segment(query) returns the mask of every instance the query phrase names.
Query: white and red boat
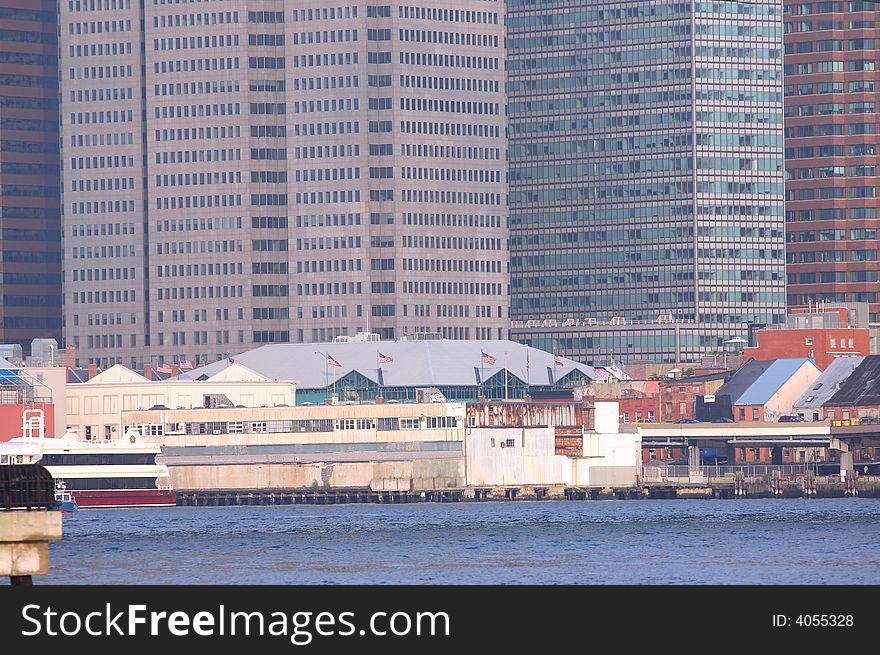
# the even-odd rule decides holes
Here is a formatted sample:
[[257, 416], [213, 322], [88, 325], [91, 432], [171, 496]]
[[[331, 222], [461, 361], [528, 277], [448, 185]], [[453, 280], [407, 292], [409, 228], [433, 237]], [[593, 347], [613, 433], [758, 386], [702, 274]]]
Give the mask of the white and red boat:
[[74, 432], [67, 432], [62, 438], [51, 438], [27, 436], [11, 439], [8, 444], [38, 449], [41, 455], [39, 463], [47, 469], [55, 481], [57, 489], [69, 493], [78, 509], [101, 508], [175, 506], [176, 501], [167, 466], [163, 463], [157, 463], [157, 456], [161, 456], [161, 446], [145, 441], [136, 430], [129, 430], [123, 438], [112, 441], [82, 440]]

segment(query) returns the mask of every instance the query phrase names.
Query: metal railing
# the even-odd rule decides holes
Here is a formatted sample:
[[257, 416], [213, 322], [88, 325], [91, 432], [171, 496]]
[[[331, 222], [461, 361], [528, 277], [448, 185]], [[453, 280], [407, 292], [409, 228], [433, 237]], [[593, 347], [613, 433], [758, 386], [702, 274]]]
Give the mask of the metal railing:
[[692, 473], [701, 475], [705, 478], [735, 478], [737, 473], [741, 472], [744, 477], [770, 477], [775, 470], [784, 476], [802, 476], [808, 471], [817, 472], [816, 464], [811, 462], [804, 464], [789, 464], [781, 465], [759, 464], [723, 465], [704, 465], [692, 471], [688, 465], [654, 465], [646, 463], [642, 466], [642, 473], [644, 481], [661, 481], [669, 479], [688, 479]]
[[55, 498], [55, 483], [49, 471], [40, 464], [16, 465], [10, 465], [0, 466], [0, 510], [25, 509], [54, 509], [58, 504]]

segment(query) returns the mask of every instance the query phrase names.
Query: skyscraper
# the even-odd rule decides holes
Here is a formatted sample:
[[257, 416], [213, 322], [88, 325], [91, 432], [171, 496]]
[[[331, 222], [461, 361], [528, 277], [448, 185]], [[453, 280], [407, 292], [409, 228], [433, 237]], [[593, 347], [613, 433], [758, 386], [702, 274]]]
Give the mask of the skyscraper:
[[877, 98], [880, 17], [877, 3], [854, 1], [832, 2], [786, 2], [785, 31], [785, 126], [788, 304], [794, 306], [828, 303], [869, 303], [869, 321], [880, 326], [880, 299], [878, 295], [878, 191]]
[[691, 361], [748, 332], [748, 323], [777, 323], [783, 319], [785, 303], [784, 278], [782, 108], [782, 1], [714, 2], [582, 0], [578, 2], [511, 0], [507, 3], [511, 245], [513, 338], [585, 361], [605, 359]]
[[121, 0], [67, 0], [61, 5], [62, 119], [66, 268], [66, 334], [85, 360], [139, 365], [144, 361], [211, 361], [267, 341], [318, 342], [366, 330], [391, 339], [415, 332], [438, 332], [447, 338], [502, 338], [508, 326], [507, 297], [503, 4], [494, 0], [463, 0], [420, 6], [403, 2], [379, 4], [232, 0], [195, 3]]
[[58, 159], [57, 35], [55, 1], [0, 0], [0, 342], [29, 345], [32, 339], [40, 337], [61, 339], [61, 268], [60, 199]]

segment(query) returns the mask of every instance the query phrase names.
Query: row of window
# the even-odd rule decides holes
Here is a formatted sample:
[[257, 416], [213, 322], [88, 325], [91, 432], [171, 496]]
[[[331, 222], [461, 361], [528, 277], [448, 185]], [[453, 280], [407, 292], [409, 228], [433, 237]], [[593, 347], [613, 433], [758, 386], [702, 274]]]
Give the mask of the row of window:
[[420, 189], [403, 189], [402, 194], [402, 199], [407, 202], [446, 203], [499, 206], [503, 204], [502, 194], [477, 192], [444, 191]]
[[[135, 212], [135, 200], [117, 200], [115, 201], [83, 201], [70, 203], [71, 213], [74, 215], [106, 213], [126, 213]], [[76, 251], [74, 251], [74, 257], [76, 257]]]
[[[829, 39], [813, 41], [803, 41], [795, 43], [786, 43], [784, 48], [785, 54], [794, 54], [814, 52], [872, 50], [876, 49], [875, 39], [869, 38], [859, 38], [845, 40], [841, 39]], [[841, 27], [836, 29], [843, 29], [841, 21]], [[846, 42], [846, 48], [843, 47]]]
[[[168, 27], [195, 26], [238, 23], [238, 12], [199, 12], [197, 13], [153, 16], [153, 27]], [[255, 13], [259, 12], [249, 12], [249, 15]]]
[[215, 172], [183, 173], [168, 175], [155, 175], [155, 187], [167, 187], [200, 185], [224, 184], [241, 183], [241, 171], [213, 171]]
[[790, 189], [785, 191], [785, 197], [786, 201], [799, 201], [820, 199], [821, 200], [839, 198], [877, 198], [877, 187], [873, 186], [850, 186], [848, 187], [840, 186], [838, 187], [822, 187], [817, 190], [812, 188], [802, 189]]
[[486, 250], [503, 250], [503, 244], [502, 239], [473, 237], [438, 237], [427, 235], [402, 235], [401, 247], [428, 249], [434, 250], [441, 249], [453, 249], [461, 251]]
[[[333, 99], [298, 101], [294, 102], [294, 113], [306, 113], [359, 110], [359, 98], [342, 98], [338, 99], [334, 98]], [[373, 101], [378, 101], [383, 99], [374, 98], [370, 98], [369, 109], [391, 109], [390, 105], [386, 107], [373, 106]]]
[[215, 240], [211, 241], [178, 241], [159, 243], [156, 244], [156, 255], [169, 254], [191, 254], [211, 252], [243, 252], [243, 242], [240, 240]]
[[[339, 260], [326, 260], [322, 259], [317, 261], [297, 261], [297, 273], [305, 273], [358, 271], [363, 270], [363, 263], [361, 259]], [[349, 293], [353, 292], [349, 290]]]
[[111, 111], [75, 112], [69, 114], [69, 120], [71, 125], [82, 125], [127, 122], [132, 122], [133, 118], [132, 110], [115, 110]]
[[863, 144], [853, 144], [848, 146], [831, 144], [827, 145], [795, 147], [785, 148], [784, 155], [786, 159], [812, 158], [819, 157], [867, 156], [874, 155], [878, 152], [875, 143], [865, 143]]
[[786, 262], [790, 264], [822, 262], [854, 262], [877, 261], [877, 250], [830, 250], [828, 251], [820, 251], [788, 252], [786, 256]]
[[182, 105], [163, 106], [154, 108], [154, 118], [173, 118], [206, 117], [222, 115], [225, 116], [240, 115], [241, 111], [240, 103], [210, 103], [206, 104]]
[[304, 239], [296, 239], [296, 251], [307, 250], [315, 250], [357, 248], [361, 248], [361, 236], [344, 236], [342, 237], [315, 237]]
[[484, 34], [479, 34], [430, 30], [399, 29], [399, 40], [407, 42], [459, 45], [474, 47], [499, 47], [498, 35]]
[[[361, 191], [358, 189], [354, 190], [345, 190], [323, 191], [301, 193], [297, 192], [295, 195], [295, 203], [299, 205], [319, 205], [325, 203], [343, 203], [360, 202], [361, 198]], [[376, 201], [393, 200], [393, 195], [390, 191], [386, 194], [383, 190], [370, 190], [370, 201]]]
[[[499, 273], [503, 272], [502, 262], [494, 260], [464, 260], [428, 259], [402, 258], [403, 270], [420, 271], [461, 272]], [[392, 265], [393, 269], [393, 260], [391, 260]]]
[[501, 180], [501, 171], [483, 170], [459, 169], [414, 167], [402, 167], [400, 176], [405, 179], [470, 182], [499, 183]]
[[[299, 147], [295, 147], [295, 158], [300, 159], [329, 158], [334, 157], [356, 157], [360, 155], [360, 144], [341, 144], [339, 145], [334, 145]], [[378, 149], [385, 147], [385, 144], [370, 144], [369, 155], [377, 155], [392, 154], [390, 151], [386, 152], [379, 152]]]
[[79, 281], [118, 280], [136, 279], [136, 268], [102, 268], [100, 269], [73, 269], [73, 281]]
[[240, 194], [217, 194], [213, 195], [174, 196], [170, 197], [156, 197], [155, 209], [178, 209], [204, 207], [229, 207], [242, 205], [242, 198]]
[[[429, 225], [467, 227], [502, 227], [502, 220], [500, 216], [488, 215], [429, 213], [420, 213], [406, 212], [401, 215], [402, 223], [410, 225]], [[387, 222], [392, 223], [393, 219]]]
[[70, 138], [70, 145], [73, 147], [89, 147], [101, 145], [133, 145], [133, 132], [122, 132], [120, 133], [100, 133], [72, 134]]
[[[176, 151], [169, 151], [157, 152], [155, 156], [155, 163], [160, 164], [169, 164], [197, 162], [236, 161], [241, 161], [241, 150], [235, 149], [192, 150]], [[238, 132], [240, 126], [235, 126], [235, 131], [230, 127], [227, 133], [230, 136]], [[252, 159], [257, 159], [261, 157], [252, 157]], [[210, 127], [207, 132], [210, 133]]]
[[481, 295], [503, 295], [503, 285], [499, 283], [451, 282], [426, 281], [403, 281], [404, 292], [417, 294], [458, 295], [476, 296]]
[[819, 220], [843, 220], [847, 218], [854, 219], [877, 219], [877, 207], [854, 207], [849, 209], [839, 208], [824, 208], [816, 210], [812, 209], [786, 210], [785, 215], [785, 222], [797, 222]]
[[160, 72], [186, 72], [226, 70], [235, 70], [239, 69], [239, 58], [218, 58], [179, 59], [159, 62], [154, 63], [154, 70], [156, 73]]
[[435, 53], [400, 51], [399, 56], [399, 63], [411, 65], [488, 70], [498, 70], [500, 59], [496, 57], [487, 57], [462, 55], [439, 54]]
[[796, 137], [829, 136], [849, 134], [850, 135], [873, 134], [877, 134], [876, 123], [833, 123], [831, 124], [808, 125], [793, 127], [784, 127], [784, 135], [786, 139]]
[[[242, 229], [242, 217], [220, 217], [218, 218], [203, 218], [162, 220], [156, 221], [156, 232], [203, 230], [209, 230]], [[257, 222], [261, 219], [253, 217], [254, 227], [258, 227]]]
[[124, 32], [131, 32], [132, 28], [131, 20], [115, 20], [111, 21], [95, 21], [68, 23], [68, 30], [69, 34], [102, 34]]
[[[213, 264], [215, 263], [161, 265], [156, 267], [157, 277], [170, 277], [213, 276], [243, 274], [243, 267], [242, 263], [238, 263], [234, 263]], [[194, 320], [199, 320], [197, 315]]]
[[[294, 136], [306, 136], [354, 133], [359, 133], [359, 121], [334, 122], [299, 124], [294, 124]], [[377, 129], [371, 131], [386, 131]], [[371, 124], [375, 123], [378, 125], [374, 120]]]
[[[157, 288], [155, 297], [159, 300], [198, 299], [237, 297], [243, 297], [243, 286], [225, 285], [223, 286], [192, 287], [178, 288], [180, 287], [165, 288]], [[288, 295], [276, 293], [259, 293], [266, 288], [259, 286], [253, 286], [254, 291], [253, 296]]]
[[404, 88], [431, 89], [489, 92], [499, 93], [499, 81], [468, 78], [457, 78], [438, 76], [404, 75], [400, 75], [399, 82], [400, 86]]
[[203, 36], [175, 37], [154, 39], [153, 51], [176, 51], [201, 48], [212, 48], [237, 47], [239, 44], [239, 38], [238, 34], [214, 34]]
[[137, 294], [135, 290], [117, 290], [115, 291], [106, 291], [96, 292], [98, 291], [78, 292], [74, 291], [72, 294], [74, 304], [96, 304], [105, 305], [109, 302], [110, 303], [136, 302]]
[[857, 283], [878, 282], [878, 273], [875, 269], [868, 271], [841, 271], [813, 272], [797, 274], [792, 273], [787, 275], [787, 280], [789, 284], [841, 283]]
[[815, 304], [818, 302], [828, 303], [847, 302], [861, 302], [876, 303], [878, 299], [878, 294], [874, 292], [856, 292], [852, 293], [836, 292], [823, 292], [819, 294], [787, 294], [787, 302], [789, 306]]
[[236, 93], [240, 91], [240, 84], [238, 80], [230, 81], [223, 80], [215, 81], [195, 82], [185, 82], [154, 84], [154, 96], [194, 95], [201, 94]]
[[[853, 103], [823, 103], [815, 105], [809, 104], [787, 105], [784, 112], [784, 116], [840, 115], [845, 113], [854, 114], [876, 113], [875, 102], [869, 102], [861, 101]], [[873, 91], [873, 83], [870, 83], [870, 89], [864, 89]]]
[[84, 191], [127, 190], [135, 188], [134, 178], [101, 178], [99, 179], [87, 179], [71, 180], [70, 187], [70, 191]]
[[189, 127], [155, 130], [154, 138], [156, 142], [177, 141], [195, 139], [199, 140], [225, 138], [237, 138], [241, 136], [240, 125], [230, 126], [220, 125], [214, 126]]
[[[235, 317], [235, 314], [230, 314], [229, 308], [215, 308], [215, 321], [229, 321], [231, 316]], [[207, 310], [203, 309], [196, 309], [191, 312], [194, 322], [207, 322]], [[182, 310], [172, 310], [171, 314], [172, 322], [187, 322], [186, 311]], [[156, 311], [157, 322], [166, 322], [166, 311]], [[244, 320], [244, 308], [237, 308], [237, 320]], [[133, 313], [132, 318], [136, 316]], [[132, 323], [136, 322], [132, 319]]]

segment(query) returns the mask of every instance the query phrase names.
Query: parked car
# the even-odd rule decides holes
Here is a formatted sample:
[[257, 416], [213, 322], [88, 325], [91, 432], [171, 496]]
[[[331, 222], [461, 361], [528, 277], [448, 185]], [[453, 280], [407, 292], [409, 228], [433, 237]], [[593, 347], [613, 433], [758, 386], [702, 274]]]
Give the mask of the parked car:
[[674, 423], [679, 424], [697, 424], [702, 422], [694, 418], [683, 418], [678, 420]]
[[783, 415], [779, 417], [778, 422], [802, 422], [805, 420], [803, 416], [797, 415]]
[[639, 419], [634, 422], [637, 424], [653, 424], [655, 421], [652, 419], [646, 418], [644, 419]]
[[722, 418], [717, 418], [711, 419], [710, 423], [731, 423], [735, 422], [732, 419], [724, 417], [720, 417]]

